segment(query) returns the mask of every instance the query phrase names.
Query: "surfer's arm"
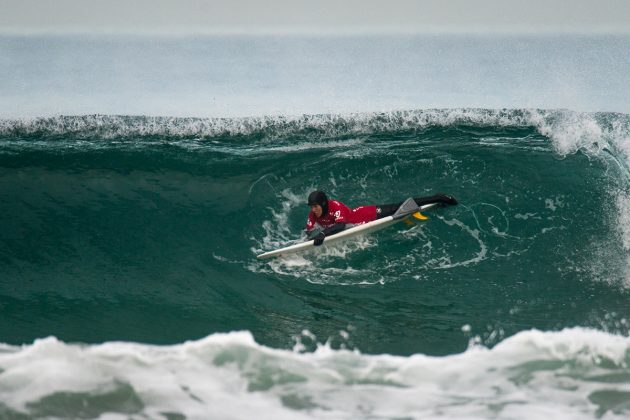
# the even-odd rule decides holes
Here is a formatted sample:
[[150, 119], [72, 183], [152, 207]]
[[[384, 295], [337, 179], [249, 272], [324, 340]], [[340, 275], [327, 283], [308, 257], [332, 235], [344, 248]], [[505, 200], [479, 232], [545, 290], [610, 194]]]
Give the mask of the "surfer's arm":
[[323, 233], [327, 236], [335, 234], [340, 232], [344, 230], [346, 226], [346, 222], [339, 222], [323, 230]]
[[304, 235], [305, 235], [307, 240], [313, 240], [316, 235], [321, 232], [321, 229], [314, 228], [309, 230], [307, 229], [304, 230]]
[[325, 229], [316, 235], [314, 239], [314, 245], [317, 246], [321, 245], [323, 242], [325, 237], [331, 235], [338, 233], [344, 230], [346, 226], [346, 222], [341, 222], [333, 225]]

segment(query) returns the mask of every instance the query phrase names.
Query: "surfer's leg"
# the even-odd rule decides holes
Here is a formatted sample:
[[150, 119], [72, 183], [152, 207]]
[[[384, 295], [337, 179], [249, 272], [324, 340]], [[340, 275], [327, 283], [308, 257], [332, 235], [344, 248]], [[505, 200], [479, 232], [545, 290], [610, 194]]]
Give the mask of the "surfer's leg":
[[377, 219], [393, 215], [403, 202], [399, 203], [389, 204], [385, 204], [377, 205], [376, 207]]
[[435, 203], [439, 203], [447, 205], [454, 205], [458, 204], [457, 200], [451, 196], [440, 193], [432, 196], [422, 197], [414, 197], [414, 200], [418, 206], [421, 206], [427, 204]]
[[[434, 203], [440, 203], [446, 205], [455, 205], [459, 202], [453, 197], [445, 194], [440, 193], [432, 196], [422, 197], [415, 197], [414, 200], [418, 206]], [[404, 202], [400, 202], [398, 203], [377, 205], [376, 208], [377, 215], [377, 219], [393, 215], [397, 210]]]

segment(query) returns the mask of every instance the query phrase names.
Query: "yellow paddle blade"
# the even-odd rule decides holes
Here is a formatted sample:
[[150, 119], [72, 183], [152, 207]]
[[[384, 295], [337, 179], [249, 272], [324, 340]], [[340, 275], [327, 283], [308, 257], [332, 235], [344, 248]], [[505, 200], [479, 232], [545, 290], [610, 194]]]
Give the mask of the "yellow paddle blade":
[[416, 212], [412, 214], [412, 218], [413, 217], [419, 220], [428, 220], [428, 217], [424, 215], [419, 212]]
[[413, 226], [416, 224], [414, 223], [410, 220], [408, 218], [404, 218], [403, 221], [403, 222], [409, 226]]

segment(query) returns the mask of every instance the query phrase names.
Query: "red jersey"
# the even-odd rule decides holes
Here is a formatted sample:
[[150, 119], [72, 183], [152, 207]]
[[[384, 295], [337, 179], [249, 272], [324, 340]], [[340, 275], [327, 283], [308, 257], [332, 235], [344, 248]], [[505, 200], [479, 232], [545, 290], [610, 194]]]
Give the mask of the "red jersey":
[[306, 227], [307, 232], [311, 230], [317, 225], [326, 228], [338, 223], [356, 224], [362, 224], [376, 219], [376, 206], [363, 206], [352, 209], [349, 208], [341, 202], [334, 200], [328, 200], [328, 213], [323, 215], [319, 218], [317, 218], [312, 211], [309, 213]]

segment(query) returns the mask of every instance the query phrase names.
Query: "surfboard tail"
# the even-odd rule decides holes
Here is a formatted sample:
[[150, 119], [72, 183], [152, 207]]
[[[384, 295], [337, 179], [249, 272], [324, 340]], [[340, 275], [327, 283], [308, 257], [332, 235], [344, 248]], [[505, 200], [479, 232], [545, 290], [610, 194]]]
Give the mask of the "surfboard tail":
[[410, 197], [401, 204], [397, 210], [393, 215], [393, 219], [400, 219], [419, 210], [419, 207], [412, 197]]

